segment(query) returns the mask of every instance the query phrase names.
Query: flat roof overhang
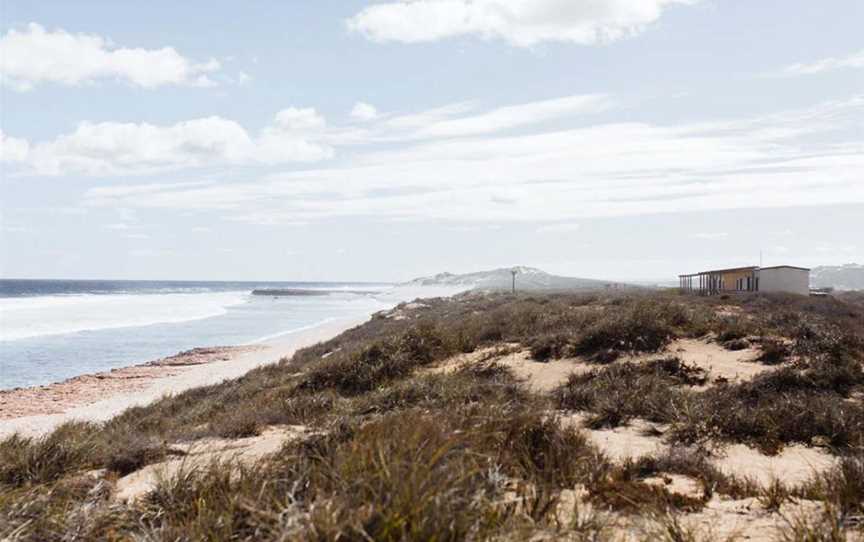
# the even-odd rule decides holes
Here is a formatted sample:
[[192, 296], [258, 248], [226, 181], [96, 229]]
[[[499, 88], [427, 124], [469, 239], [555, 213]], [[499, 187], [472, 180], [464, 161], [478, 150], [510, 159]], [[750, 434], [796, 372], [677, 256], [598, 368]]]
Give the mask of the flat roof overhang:
[[760, 268], [761, 270], [780, 269], [784, 268], [800, 270], [805, 271], [809, 271], [812, 269], [802, 267], [786, 265], [781, 265], [777, 266], [765, 267]]
[[731, 268], [724, 269], [712, 270], [708, 270], [696, 273], [679, 275], [679, 277], [689, 277], [702, 275], [709, 274], [724, 273], [738, 271], [753, 271], [761, 269], [757, 266], [749, 266], [745, 267]]

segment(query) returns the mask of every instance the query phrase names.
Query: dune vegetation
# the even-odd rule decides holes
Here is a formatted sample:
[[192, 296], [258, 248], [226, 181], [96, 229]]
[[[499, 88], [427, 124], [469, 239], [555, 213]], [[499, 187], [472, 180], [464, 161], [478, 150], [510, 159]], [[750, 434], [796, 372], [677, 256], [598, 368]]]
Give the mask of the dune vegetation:
[[[238, 379], [195, 389], [128, 411], [104, 423], [70, 423], [41, 438], [12, 437], [0, 442], [0, 539], [9, 540], [639, 540], [719, 540], [759, 534], [769, 540], [851, 540], [864, 536], [864, 308], [861, 297], [808, 299], [788, 296], [688, 297], [670, 293], [604, 292], [579, 294], [464, 294], [451, 299], [419, 300], [376, 315], [365, 324]], [[798, 481], [778, 476], [769, 482], [723, 468], [720, 459], [729, 447], [740, 447], [769, 462], [790, 450], [806, 450], [826, 458], [826, 466]], [[721, 377], [675, 348], [684, 340], [750, 356], [740, 362], [748, 378]], [[273, 429], [285, 429], [278, 451], [250, 459], [236, 450], [192, 460], [195, 443], [253, 442]], [[614, 453], [600, 437], [636, 428], [658, 446], [653, 454]], [[548, 389], [538, 389], [508, 362], [518, 355], [534, 375], [554, 366], [574, 370]], [[117, 490], [135, 476], [166, 463], [176, 467], [131, 497], [119, 498]]]

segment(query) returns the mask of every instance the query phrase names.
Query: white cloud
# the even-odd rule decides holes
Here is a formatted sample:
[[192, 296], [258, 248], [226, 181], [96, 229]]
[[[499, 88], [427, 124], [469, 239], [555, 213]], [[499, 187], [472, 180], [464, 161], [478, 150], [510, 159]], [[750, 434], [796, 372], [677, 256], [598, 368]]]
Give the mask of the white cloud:
[[61, 29], [50, 31], [35, 23], [31, 23], [22, 30], [11, 29], [0, 38], [0, 81], [17, 90], [26, 91], [40, 84], [49, 83], [75, 86], [103, 80], [120, 80], [139, 87], [152, 88], [166, 85], [211, 86], [215, 83], [206, 75], [220, 69], [220, 63], [214, 59], [199, 63], [186, 58], [171, 47], [152, 49], [115, 47], [108, 39], [95, 35], [69, 33]]
[[326, 120], [312, 108], [287, 108], [277, 113], [274, 123], [264, 128], [254, 144], [255, 149], [249, 152], [251, 161], [257, 161], [269, 164], [276, 164], [288, 162], [312, 162], [327, 159], [334, 155], [332, 148], [319, 141], [325, 136]]
[[576, 95], [568, 97], [499, 108], [483, 114], [458, 119], [444, 120], [434, 123], [418, 131], [421, 136], [445, 137], [489, 133], [532, 124], [577, 114], [596, 113], [609, 109], [613, 104], [612, 100], [604, 95]]
[[27, 159], [29, 152], [29, 143], [25, 140], [6, 136], [0, 128], [0, 162], [23, 162]]
[[[136, 174], [213, 165], [271, 165], [295, 162], [314, 162], [334, 157], [334, 147], [371, 145], [377, 143], [405, 143], [418, 140], [430, 140], [444, 146], [449, 139], [492, 134], [517, 129], [528, 129], [549, 121], [567, 121], [577, 116], [605, 111], [616, 105], [612, 98], [603, 94], [578, 95], [500, 107], [478, 112], [476, 104], [460, 103], [404, 115], [379, 115], [366, 121], [362, 128], [355, 125], [330, 127], [322, 116], [313, 108], [286, 108], [276, 114], [271, 122], [255, 136], [235, 121], [215, 116], [179, 122], [172, 125], [155, 125], [147, 123], [83, 122], [72, 132], [48, 141], [31, 144], [23, 140], [6, 138], [10, 143], [4, 146], [4, 159], [23, 162], [40, 175], [60, 175], [78, 173], [97, 175]], [[473, 143], [463, 143], [471, 148]]]
[[127, 252], [128, 255], [134, 257], [146, 258], [170, 255], [174, 253], [174, 250], [162, 249], [143, 248], [139, 249], [132, 249]]
[[118, 231], [123, 231], [131, 229], [131, 225], [124, 223], [113, 223], [105, 225], [106, 229]]
[[729, 234], [725, 232], [702, 232], [698, 233], [689, 234], [689, 238], [694, 239], [701, 240], [716, 241], [720, 241], [725, 240], [729, 238]]
[[27, 233], [31, 231], [30, 228], [26, 227], [0, 223], [0, 231], [7, 233]]
[[610, 42], [637, 35], [659, 19], [668, 6], [676, 4], [691, 4], [697, 0], [400, 0], [373, 5], [365, 8], [347, 21], [348, 27], [372, 40], [382, 42], [394, 41], [408, 43], [427, 42], [461, 36], [479, 36], [486, 39], [501, 38], [517, 46], [530, 46], [543, 42], [567, 42], [588, 45]]
[[237, 122], [216, 116], [180, 122], [172, 125], [163, 126], [146, 123], [90, 122], [81, 123], [74, 132], [59, 137], [51, 141], [29, 145], [29, 152], [23, 153], [34, 172], [45, 175], [80, 173], [99, 175], [122, 173], [135, 173], [218, 164], [272, 164], [315, 161], [332, 157], [333, 149], [320, 141], [325, 122], [314, 110], [289, 108], [279, 112], [272, 123], [264, 128], [256, 138]]
[[378, 116], [378, 110], [373, 106], [364, 102], [357, 102], [350, 113], [351, 118], [360, 121], [368, 121], [375, 120]]
[[177, 190], [208, 185], [210, 183], [204, 182], [187, 182], [183, 183], [157, 183], [130, 185], [118, 185], [102, 186], [93, 188], [87, 193], [94, 197], [119, 198], [134, 197], [138, 195], [143, 195], [154, 194], [168, 190]]
[[277, 129], [293, 132], [303, 132], [318, 131], [322, 129], [326, 126], [326, 122], [324, 118], [318, 114], [314, 108], [295, 108], [291, 107], [278, 112], [275, 118], [275, 125]]
[[611, 109], [617, 105], [613, 98], [605, 94], [570, 95], [569, 96], [495, 108], [478, 113], [478, 105], [463, 102], [404, 115], [385, 115], [376, 113], [379, 122], [371, 123], [371, 118], [363, 128], [335, 129], [328, 135], [334, 144], [366, 144], [378, 142], [402, 142], [421, 139], [442, 139], [487, 134], [528, 127], [550, 121], [572, 120], [575, 116], [599, 113]]
[[[856, 128], [864, 115], [864, 101], [857, 98], [767, 116], [709, 123], [664, 125], [620, 122], [571, 127], [534, 127], [525, 134], [477, 134], [453, 139], [456, 130], [438, 138], [392, 140], [386, 147], [357, 145], [338, 167], [296, 170], [240, 182], [149, 188], [130, 195], [130, 187], [94, 189], [86, 196], [91, 205], [161, 208], [194, 211], [218, 210], [227, 219], [266, 224], [313, 222], [338, 216], [364, 216], [390, 220], [527, 221], [574, 223], [586, 217], [632, 215], [751, 207], [758, 208], [864, 202], [864, 187], [859, 178], [864, 166], [864, 142]], [[722, 232], [695, 233], [699, 238], [723, 239]], [[470, 112], [447, 115], [451, 121], [476, 116]], [[373, 132], [392, 119], [384, 119], [370, 128]]]
[[817, 252], [825, 254], [844, 255], [854, 255], [857, 251], [857, 247], [853, 245], [823, 244], [815, 248]]
[[847, 68], [853, 68], [864, 69], [864, 49], [855, 53], [841, 57], [831, 57], [825, 58], [809, 63], [798, 63], [785, 67], [782, 71], [783, 75], [801, 76], [806, 75], [810, 75]]
[[580, 224], [569, 222], [563, 222], [565, 223], [549, 224], [541, 226], [536, 229], [536, 233], [570, 233], [579, 231], [581, 228]]
[[451, 104], [415, 113], [394, 116], [382, 123], [385, 128], [396, 130], [418, 129], [435, 123], [439, 123], [460, 115], [465, 114], [474, 109], [474, 106], [469, 103], [463, 102], [461, 103]]
[[217, 117], [210, 117], [182, 122], [168, 126], [160, 126], [147, 123], [129, 123], [107, 122], [97, 123], [83, 122], [73, 132], [46, 143], [40, 143], [33, 146], [31, 164], [40, 174], [58, 174], [80, 172], [95, 174], [108, 174], [118, 172], [174, 166], [189, 166], [215, 159], [230, 162], [238, 162], [249, 154], [252, 143], [245, 130], [235, 122]]

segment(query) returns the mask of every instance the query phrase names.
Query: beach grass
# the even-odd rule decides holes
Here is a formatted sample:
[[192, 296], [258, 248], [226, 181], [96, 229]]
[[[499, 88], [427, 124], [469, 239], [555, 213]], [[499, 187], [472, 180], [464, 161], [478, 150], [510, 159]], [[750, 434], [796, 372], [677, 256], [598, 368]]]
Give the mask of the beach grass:
[[[796, 498], [821, 503], [826, 515], [791, 518], [778, 537], [799, 540], [828, 527], [844, 535], [855, 531], [864, 495], [864, 420], [862, 358], [864, 350], [864, 304], [840, 299], [750, 296], [722, 300], [656, 292], [536, 294], [467, 293], [451, 299], [426, 299], [375, 316], [367, 323], [237, 379], [184, 392], [126, 412], [104, 423], [69, 423], [38, 439], [14, 436], [0, 442], [0, 538], [48, 540], [144, 540], [405, 540], [536, 539], [613, 540], [640, 519], [644, 530], [665, 539], [710, 539], [685, 523], [716, 497], [753, 500], [777, 515]], [[183, 457], [185, 444], [212, 439], [254, 438], [270, 427], [303, 426], [305, 437], [287, 440], [278, 452], [248, 464], [226, 457], [180, 469], [139, 499], [124, 503], [113, 498], [117, 480], [152, 464]], [[714, 467], [711, 446], [741, 442], [771, 455], [790, 445], [823, 446], [840, 458], [835, 467], [796, 487], [778, 480], [767, 487]], [[724, 345], [742, 339], [762, 346], [764, 373], [744, 382], [713, 382], [706, 372], [662, 350], [674, 340], [694, 337]], [[441, 362], [486, 348], [508, 349], [521, 344], [539, 364], [576, 356], [592, 368], [569, 378], [549, 394], [533, 390], [494, 357], [447, 371], [434, 370]], [[587, 429], [613, 429], [638, 419], [665, 426], [666, 452], [617, 461], [594, 445], [583, 429], [561, 422], [570, 412], [585, 416]], [[700, 489], [694, 495], [645, 481], [675, 475], [694, 480]], [[644, 363], [628, 361], [629, 356], [655, 355]]]

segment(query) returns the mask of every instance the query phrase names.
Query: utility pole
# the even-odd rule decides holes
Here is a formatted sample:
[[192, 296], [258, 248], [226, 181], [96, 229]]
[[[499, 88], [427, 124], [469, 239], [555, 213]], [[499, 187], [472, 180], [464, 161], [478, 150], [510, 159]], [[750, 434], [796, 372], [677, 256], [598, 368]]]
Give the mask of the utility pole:
[[518, 270], [517, 269], [513, 269], [511, 270], [512, 278], [512, 293], [515, 294], [516, 292], [516, 275], [518, 274]]

